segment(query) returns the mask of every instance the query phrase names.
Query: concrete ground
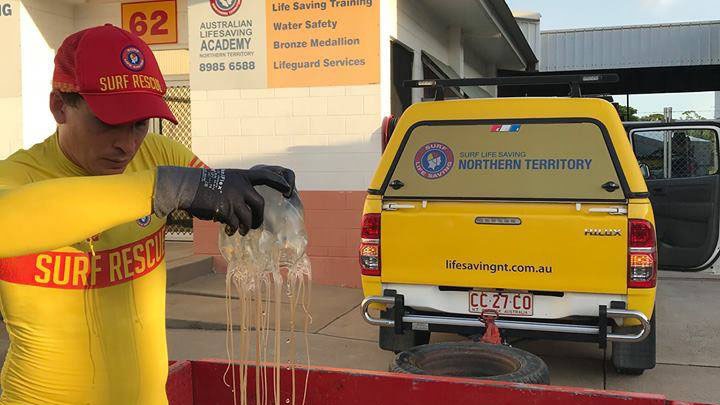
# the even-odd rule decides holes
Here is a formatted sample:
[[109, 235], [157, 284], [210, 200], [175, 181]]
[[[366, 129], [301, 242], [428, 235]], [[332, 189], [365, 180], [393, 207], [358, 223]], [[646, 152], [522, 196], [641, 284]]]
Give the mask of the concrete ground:
[[[549, 365], [553, 385], [658, 393], [675, 400], [710, 402], [720, 402], [720, 317], [716, 314], [720, 305], [720, 279], [713, 275], [689, 278], [671, 273], [663, 273], [658, 288], [658, 306], [657, 367], [641, 376], [622, 376], [615, 373], [609, 361], [609, 355], [592, 344], [544, 341], [521, 341], [514, 345], [539, 355]], [[361, 318], [358, 305], [362, 299], [361, 290], [313, 285], [311, 311], [313, 318], [309, 336], [310, 364], [336, 367], [386, 371], [394, 355], [377, 348], [377, 328], [367, 325]], [[168, 321], [168, 345], [172, 359], [226, 358], [225, 339], [225, 283], [223, 275], [207, 275], [169, 288], [167, 313]], [[433, 341], [458, 340], [457, 335], [433, 334]], [[283, 342], [289, 337], [287, 323], [283, 322]], [[304, 356], [304, 348], [300, 344], [299, 348]]]

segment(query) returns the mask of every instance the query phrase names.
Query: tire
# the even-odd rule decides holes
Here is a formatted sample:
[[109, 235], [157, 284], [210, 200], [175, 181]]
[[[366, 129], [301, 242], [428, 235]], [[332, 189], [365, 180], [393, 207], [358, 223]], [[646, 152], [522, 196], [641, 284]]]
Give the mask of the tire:
[[403, 352], [397, 355], [390, 367], [390, 371], [402, 373], [446, 376], [467, 377], [490, 380], [534, 384], [550, 384], [548, 367], [543, 360], [531, 353], [509, 346], [470, 342], [452, 342], [431, 344], [416, 347]]
[[[629, 375], [641, 375], [645, 370], [654, 368], [656, 364], [656, 323], [657, 313], [650, 320], [651, 331], [649, 336], [641, 342], [637, 343], [628, 343], [612, 342], [612, 362], [615, 369], [618, 374]], [[626, 333], [637, 331], [639, 327], [634, 326], [632, 327], [620, 327], [615, 330]]]
[[[394, 328], [386, 327], [379, 327], [379, 347], [384, 350], [392, 351], [397, 354], [398, 353], [412, 348], [421, 345], [427, 344], [430, 339], [430, 331], [417, 331], [410, 329], [404, 330], [402, 334], [396, 334]], [[393, 317], [391, 310], [386, 310], [381, 312], [381, 318], [386, 319], [392, 319]]]

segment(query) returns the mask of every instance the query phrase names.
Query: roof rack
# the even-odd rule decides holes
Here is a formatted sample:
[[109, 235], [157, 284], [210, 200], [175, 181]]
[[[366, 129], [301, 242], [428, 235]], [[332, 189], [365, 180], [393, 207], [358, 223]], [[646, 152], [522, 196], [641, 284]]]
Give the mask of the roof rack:
[[505, 86], [520, 85], [530, 86], [531, 85], [550, 85], [567, 84], [570, 88], [569, 97], [581, 97], [580, 84], [614, 83], [619, 81], [619, 75], [614, 73], [609, 74], [569, 75], [537, 76], [524, 76], [502, 77], [478, 78], [452, 79], [408, 80], [404, 82], [404, 87], [419, 88], [426, 88], [435, 89], [435, 100], [438, 101], [444, 100], [444, 94], [443, 89], [446, 87], [461, 87], [478, 86], [501, 85]]

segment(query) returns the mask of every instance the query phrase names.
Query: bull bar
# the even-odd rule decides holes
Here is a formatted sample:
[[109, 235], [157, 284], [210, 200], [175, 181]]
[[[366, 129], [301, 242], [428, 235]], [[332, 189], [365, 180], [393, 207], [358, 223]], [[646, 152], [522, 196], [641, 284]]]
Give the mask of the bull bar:
[[[579, 325], [499, 319], [495, 320], [495, 324], [501, 329], [592, 335], [600, 336], [601, 341], [609, 341], [629, 343], [641, 342], [650, 334], [651, 328], [649, 320], [642, 312], [633, 310], [600, 307], [598, 313], [600, 320], [598, 325]], [[405, 314], [403, 297], [399, 295], [393, 296], [368, 296], [362, 302], [362, 315], [365, 321], [371, 325], [398, 329], [402, 329], [402, 324], [407, 323], [413, 325], [414, 330], [416, 325], [440, 325], [474, 327], [485, 327], [485, 324], [480, 317], [476, 318], [470, 318], [436, 315]], [[613, 318], [636, 319], [641, 325], [640, 331], [627, 334], [612, 333], [607, 330], [607, 318]], [[371, 316], [369, 310], [371, 304], [379, 304], [393, 307], [397, 306], [402, 309], [396, 314], [395, 319], [384, 319]]]

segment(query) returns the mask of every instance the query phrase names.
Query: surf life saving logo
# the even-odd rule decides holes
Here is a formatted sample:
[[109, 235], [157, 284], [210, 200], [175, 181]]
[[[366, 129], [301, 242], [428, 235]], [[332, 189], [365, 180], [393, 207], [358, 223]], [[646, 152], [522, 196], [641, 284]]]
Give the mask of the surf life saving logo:
[[242, 3], [242, 0], [210, 0], [210, 4], [213, 11], [217, 14], [224, 17], [230, 16], [236, 13], [239, 9]]
[[452, 151], [446, 144], [436, 142], [429, 143], [421, 147], [415, 155], [414, 164], [416, 170], [419, 175], [428, 179], [437, 179], [443, 177], [451, 170], [454, 164], [454, 156]]
[[147, 227], [151, 222], [151, 217], [152, 216], [148, 215], [137, 220], [137, 224], [142, 227]]
[[143, 70], [145, 63], [145, 59], [141, 51], [137, 48], [133, 46], [129, 46], [124, 48], [121, 54], [121, 60], [124, 66], [131, 71], [136, 72]]

